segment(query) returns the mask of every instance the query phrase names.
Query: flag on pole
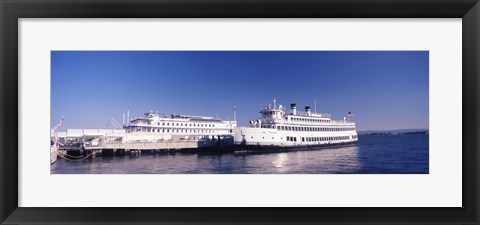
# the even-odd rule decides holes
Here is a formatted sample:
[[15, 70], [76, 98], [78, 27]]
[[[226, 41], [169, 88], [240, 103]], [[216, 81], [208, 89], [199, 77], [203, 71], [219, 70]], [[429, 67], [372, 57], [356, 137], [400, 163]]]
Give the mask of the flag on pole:
[[354, 113], [352, 112], [348, 112], [348, 116], [354, 116]]
[[62, 115], [62, 117], [59, 121], [56, 126], [57, 127], [61, 126], [63, 123], [64, 118]]
[[51, 132], [56, 132], [57, 128], [61, 126], [63, 123], [64, 118], [62, 115], [62, 117], [54, 128], [50, 129], [53, 131]]

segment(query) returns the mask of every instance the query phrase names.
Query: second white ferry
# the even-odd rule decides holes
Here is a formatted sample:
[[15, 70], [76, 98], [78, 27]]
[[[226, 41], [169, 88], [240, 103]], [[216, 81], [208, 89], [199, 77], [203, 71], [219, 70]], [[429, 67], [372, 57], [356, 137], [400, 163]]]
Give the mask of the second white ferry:
[[128, 118], [128, 123], [122, 127], [128, 134], [125, 139], [136, 140], [141, 140], [152, 139], [149, 141], [166, 140], [196, 140], [206, 138], [227, 137], [233, 135], [233, 129], [237, 126], [236, 121], [225, 121], [218, 118], [204, 116], [178, 115], [173, 114], [169, 116], [163, 115], [157, 112], [150, 111], [150, 112], [145, 113], [145, 117]]
[[350, 121], [345, 118], [339, 121], [332, 120], [330, 114], [322, 114], [312, 113], [309, 106], [305, 106], [305, 112], [301, 113], [297, 113], [296, 104], [291, 104], [291, 109], [289, 113], [280, 105], [277, 109], [275, 99], [274, 102], [274, 108], [269, 106], [260, 111], [261, 117], [255, 120], [250, 121], [251, 127], [238, 127], [234, 129], [234, 144], [236, 150], [271, 150], [294, 149], [307, 149], [325, 146], [350, 145], [357, 143], [358, 139], [355, 123]]

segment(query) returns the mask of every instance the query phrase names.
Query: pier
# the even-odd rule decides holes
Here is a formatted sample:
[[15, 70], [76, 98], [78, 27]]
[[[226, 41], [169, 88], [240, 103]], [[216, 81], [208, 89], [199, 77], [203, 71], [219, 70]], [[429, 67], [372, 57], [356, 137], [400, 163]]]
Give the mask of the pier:
[[67, 130], [67, 132], [61, 133], [58, 138], [59, 144], [58, 152], [60, 157], [73, 160], [99, 156], [119, 156], [141, 154], [151, 154], [183, 152], [187, 152], [226, 151], [233, 150], [233, 137], [228, 135], [206, 136], [189, 139], [163, 139], [168, 137], [157, 135], [153, 135], [149, 133], [142, 134], [136, 133], [127, 133], [121, 130]]

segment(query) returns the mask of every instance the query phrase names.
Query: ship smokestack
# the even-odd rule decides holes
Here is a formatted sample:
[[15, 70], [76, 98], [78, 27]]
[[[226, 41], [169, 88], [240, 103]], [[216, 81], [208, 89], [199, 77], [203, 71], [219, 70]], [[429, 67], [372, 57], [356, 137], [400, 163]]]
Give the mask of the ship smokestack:
[[296, 104], [294, 103], [291, 104], [292, 115], [296, 115]]
[[305, 106], [305, 111], [308, 116], [312, 115], [311, 114], [310, 106]]

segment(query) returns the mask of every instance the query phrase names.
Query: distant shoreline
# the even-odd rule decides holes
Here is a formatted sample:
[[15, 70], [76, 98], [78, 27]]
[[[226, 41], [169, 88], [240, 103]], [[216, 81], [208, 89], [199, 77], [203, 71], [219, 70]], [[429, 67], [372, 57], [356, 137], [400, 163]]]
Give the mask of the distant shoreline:
[[403, 135], [422, 134], [428, 134], [430, 130], [426, 129], [407, 129], [405, 130], [394, 130], [376, 131], [358, 131], [356, 132], [360, 135]]

